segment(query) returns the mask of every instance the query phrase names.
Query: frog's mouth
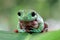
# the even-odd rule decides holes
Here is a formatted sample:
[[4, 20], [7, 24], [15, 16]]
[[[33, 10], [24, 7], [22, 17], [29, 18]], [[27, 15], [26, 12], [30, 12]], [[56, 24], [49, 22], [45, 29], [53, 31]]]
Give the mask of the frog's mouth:
[[39, 26], [35, 26], [39, 24], [38, 23], [37, 20], [32, 20], [34, 21], [20, 21], [20, 27], [23, 29], [33, 30], [31, 29]]

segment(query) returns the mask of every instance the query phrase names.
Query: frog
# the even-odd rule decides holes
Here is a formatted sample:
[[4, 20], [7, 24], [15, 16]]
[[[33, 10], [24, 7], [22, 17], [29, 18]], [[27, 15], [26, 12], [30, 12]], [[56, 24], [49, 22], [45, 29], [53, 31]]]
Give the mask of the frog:
[[18, 25], [16, 30], [14, 31], [17, 33], [21, 32], [34, 33], [38, 33], [47, 32], [48, 30], [48, 25], [44, 22], [43, 18], [39, 15], [39, 13], [34, 10], [30, 10], [32, 9], [28, 10], [20, 10], [17, 12], [18, 18], [19, 22], [18, 20]]

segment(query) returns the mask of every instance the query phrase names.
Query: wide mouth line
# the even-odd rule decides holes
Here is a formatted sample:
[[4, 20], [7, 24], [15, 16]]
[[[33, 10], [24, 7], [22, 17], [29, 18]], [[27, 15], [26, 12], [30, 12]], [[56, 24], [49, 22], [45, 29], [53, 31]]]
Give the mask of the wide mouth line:
[[21, 23], [24, 22], [28, 23], [29, 22], [37, 21], [37, 19], [31, 21], [27, 21], [21, 20], [23, 21], [20, 20]]

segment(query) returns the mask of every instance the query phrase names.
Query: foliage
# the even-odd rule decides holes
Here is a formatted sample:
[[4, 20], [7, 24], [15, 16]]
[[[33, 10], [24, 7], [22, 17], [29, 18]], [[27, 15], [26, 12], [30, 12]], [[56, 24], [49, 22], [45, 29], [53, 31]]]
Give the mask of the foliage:
[[60, 29], [59, 31], [55, 31], [44, 33], [35, 33], [31, 34], [27, 33], [12, 33], [4, 32], [0, 32], [0, 40], [60, 40], [60, 34], [59, 36], [60, 32]]

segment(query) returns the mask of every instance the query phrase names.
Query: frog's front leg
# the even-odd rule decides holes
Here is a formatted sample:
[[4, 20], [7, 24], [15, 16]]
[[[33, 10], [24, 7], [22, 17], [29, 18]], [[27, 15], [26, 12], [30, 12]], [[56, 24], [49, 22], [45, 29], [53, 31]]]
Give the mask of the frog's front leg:
[[18, 24], [17, 28], [18, 29], [14, 31], [17, 33], [22, 32], [26, 32], [25, 29], [24, 29], [19, 25], [21, 24]]

